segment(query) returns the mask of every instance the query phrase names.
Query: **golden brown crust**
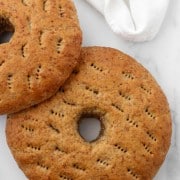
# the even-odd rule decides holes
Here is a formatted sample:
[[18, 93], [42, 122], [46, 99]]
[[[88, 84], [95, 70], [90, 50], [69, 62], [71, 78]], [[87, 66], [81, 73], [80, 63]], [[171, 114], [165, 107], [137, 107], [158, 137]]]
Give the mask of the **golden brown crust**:
[[[167, 101], [162, 91], [152, 76], [139, 64], [130, 57], [116, 50], [108, 48], [92, 47], [82, 49], [81, 58], [81, 63], [76, 69], [68, 80], [55, 96], [41, 104], [22, 112], [10, 115], [6, 125], [7, 141], [12, 152], [19, 166], [24, 172], [28, 178], [32, 180], [40, 179], [85, 180], [125, 180], [151, 180], [156, 173], [164, 160], [170, 144], [171, 130], [171, 119]], [[90, 143], [84, 141], [78, 133], [78, 122], [80, 117], [85, 114], [90, 114], [99, 116], [101, 118], [104, 128], [103, 132], [97, 141]]]
[[[0, 0], [0, 24], [1, 30], [7, 30], [11, 31], [15, 30], [13, 37], [9, 43], [0, 44], [0, 114], [11, 113], [18, 111], [38, 103], [48, 98], [53, 95], [69, 76], [77, 63], [81, 47], [82, 36], [77, 17], [76, 10], [71, 0], [21, 0], [17, 1], [7, 0]], [[11, 22], [11, 26], [7, 25]]]

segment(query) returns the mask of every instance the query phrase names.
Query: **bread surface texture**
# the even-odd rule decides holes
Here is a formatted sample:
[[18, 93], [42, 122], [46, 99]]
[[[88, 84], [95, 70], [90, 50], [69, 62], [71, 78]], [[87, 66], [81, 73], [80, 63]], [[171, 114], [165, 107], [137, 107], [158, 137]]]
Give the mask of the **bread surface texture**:
[[69, 76], [79, 60], [78, 58], [80, 53], [82, 36], [75, 8], [71, 0], [0, 0], [0, 36], [3, 36], [3, 32], [9, 32], [14, 33], [9, 42], [3, 43], [0, 44], [0, 114], [8, 114], [16, 112], [41, 102], [55, 94], [60, 86], [62, 85]]
[[[151, 180], [157, 172], [164, 160], [170, 144], [171, 132], [171, 121], [170, 112], [166, 98], [158, 84], [147, 70], [132, 58], [125, 54], [115, 49], [99, 47], [87, 47], [82, 49], [80, 57], [80, 62], [66, 82], [52, 98], [36, 106], [15, 114], [9, 115], [6, 130], [8, 144], [19, 166], [30, 180], [42, 179], [63, 180]], [[78, 131], [78, 126], [79, 122], [82, 117], [96, 117], [101, 121], [102, 127], [100, 136], [95, 141], [87, 142], [81, 137]]]

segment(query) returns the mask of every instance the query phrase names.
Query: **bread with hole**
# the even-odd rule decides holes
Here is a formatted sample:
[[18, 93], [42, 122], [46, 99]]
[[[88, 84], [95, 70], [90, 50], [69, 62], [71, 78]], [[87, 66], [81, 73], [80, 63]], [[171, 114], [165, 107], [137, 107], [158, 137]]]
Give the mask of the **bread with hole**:
[[[52, 98], [36, 106], [21, 112], [9, 115], [6, 128], [7, 141], [13, 155], [19, 166], [30, 180], [42, 179], [65, 180], [139, 180], [149, 180], [154, 177], [164, 160], [170, 144], [171, 132], [171, 119], [169, 107], [165, 96], [160, 87], [150, 73], [141, 65], [132, 58], [125, 54], [115, 49], [99, 47], [88, 47], [82, 49], [80, 57], [81, 61], [76, 68], [71, 76], [67, 81]], [[101, 121], [102, 125], [101, 134], [95, 141], [89, 142], [85, 141], [80, 135], [78, 131], [78, 123], [81, 118], [86, 116], [91, 117], [96, 117]]]
[[5, 31], [10, 31], [13, 35], [8, 43], [0, 43], [0, 114], [8, 114], [16, 112], [39, 103], [52, 96], [66, 80], [69, 76], [79, 60], [79, 56], [81, 47], [82, 35], [79, 25], [76, 10], [71, 0], [21, 0], [17, 1], [7, 0], [0, 0], [0, 38]]

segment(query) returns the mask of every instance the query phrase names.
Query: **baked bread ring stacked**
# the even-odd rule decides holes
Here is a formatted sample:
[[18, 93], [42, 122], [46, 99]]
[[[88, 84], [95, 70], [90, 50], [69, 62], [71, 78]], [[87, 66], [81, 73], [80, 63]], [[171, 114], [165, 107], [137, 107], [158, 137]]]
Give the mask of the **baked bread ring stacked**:
[[[59, 0], [44, 0], [32, 1], [24, 0], [18, 5], [9, 10], [19, 26], [15, 26], [16, 31], [11, 42], [0, 46], [4, 50], [1, 57], [8, 57], [7, 65], [5, 61], [0, 67], [2, 89], [0, 95], [1, 99], [0, 112], [5, 112], [9, 114], [6, 129], [7, 141], [13, 155], [19, 166], [25, 174], [29, 180], [47, 179], [58, 180], [131, 180], [135, 179], [140, 180], [149, 180], [154, 177], [164, 160], [170, 145], [171, 133], [171, 119], [170, 112], [166, 98], [161, 89], [150, 73], [141, 65], [132, 58], [125, 54], [117, 50], [111, 48], [95, 47], [80, 48], [81, 38], [81, 32], [79, 29], [74, 7], [71, 1]], [[88, 143], [80, 134], [78, 130], [80, 120], [84, 117], [94, 117], [100, 120], [101, 124], [101, 132], [98, 138]], [[19, 22], [28, 22], [26, 18], [15, 18], [14, 12], [17, 7], [21, 7], [23, 11], [26, 7], [31, 13], [35, 8], [34, 13], [31, 17], [34, 21], [33, 26], [34, 34], [30, 37], [26, 36], [30, 32]], [[12, 44], [20, 45], [22, 41], [32, 42], [32, 46], [21, 48], [15, 47], [11, 55], [4, 54]], [[50, 29], [50, 33], [39, 39], [39, 27], [45, 27], [46, 18], [50, 24], [46, 30]], [[32, 88], [28, 89], [28, 82], [27, 78], [30, 72], [32, 79]], [[18, 28], [24, 33], [22, 39], [17, 39]], [[63, 21], [60, 21], [56, 13], [59, 6]], [[58, 44], [54, 44], [59, 36], [64, 39]], [[17, 57], [21, 64], [12, 66]], [[0, 18], [4, 13], [8, 19], [8, 13], [0, 10]], [[5, 3], [0, 2], [5, 7], [9, 7], [9, 1]], [[37, 14], [44, 18], [39, 23]], [[38, 64], [41, 64], [40, 71], [35, 68]], [[11, 69], [13, 76], [7, 76]], [[13, 23], [14, 21], [10, 17], [9, 22]], [[59, 53], [57, 46], [61, 47]], [[41, 44], [36, 45], [35, 41]], [[41, 49], [42, 44], [46, 45]], [[13, 106], [17, 103], [17, 108]]]
[[9, 43], [0, 44], [0, 114], [16, 112], [43, 101], [53, 95], [69, 76], [77, 63], [81, 45], [82, 37], [77, 18], [75, 8], [71, 0], [21, 0], [17, 1], [7, 0], [0, 0], [0, 23], [1, 31], [10, 31], [14, 33]]

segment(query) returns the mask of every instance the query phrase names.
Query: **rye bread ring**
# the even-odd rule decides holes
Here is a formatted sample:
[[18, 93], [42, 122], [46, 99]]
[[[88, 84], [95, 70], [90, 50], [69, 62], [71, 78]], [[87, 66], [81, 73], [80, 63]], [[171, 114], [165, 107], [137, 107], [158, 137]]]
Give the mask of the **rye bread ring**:
[[82, 37], [77, 17], [76, 10], [71, 0], [21, 0], [17, 1], [7, 0], [0, 0], [0, 36], [3, 36], [3, 32], [8, 31], [14, 34], [8, 43], [0, 43], [0, 114], [11, 113], [18, 111], [38, 103], [48, 98], [54, 94], [69, 76], [79, 60], [78, 59], [80, 53]]
[[[164, 160], [170, 144], [171, 130], [171, 120], [170, 113], [167, 101], [161, 89], [154, 79], [146, 69], [130, 57], [115, 49], [96, 47], [83, 48], [80, 58], [81, 62], [68, 80], [58, 93], [49, 100], [27, 110], [9, 116], [6, 129], [7, 139], [8, 144], [19, 166], [30, 180], [42, 179], [63, 180], [151, 180], [156, 173]], [[94, 117], [99, 118], [103, 127], [99, 136], [95, 141], [89, 142], [85, 141], [78, 132], [78, 126], [79, 122], [82, 117]]]

